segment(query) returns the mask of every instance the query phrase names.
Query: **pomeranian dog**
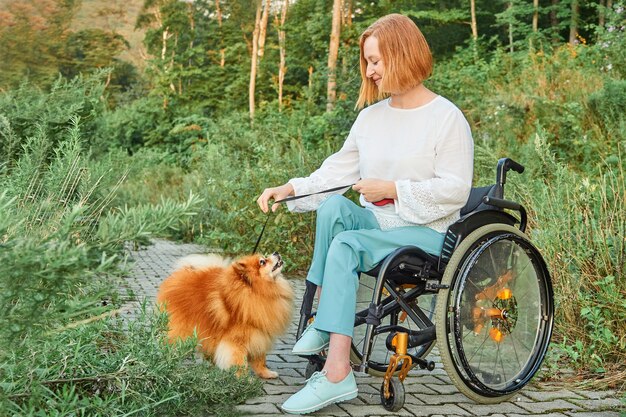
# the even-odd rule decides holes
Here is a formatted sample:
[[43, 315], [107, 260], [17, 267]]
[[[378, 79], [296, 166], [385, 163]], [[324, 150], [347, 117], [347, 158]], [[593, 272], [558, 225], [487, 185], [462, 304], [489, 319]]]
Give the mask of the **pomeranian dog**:
[[157, 297], [157, 303], [169, 314], [169, 340], [172, 344], [179, 338], [187, 338], [196, 333], [205, 356], [210, 357], [219, 368], [226, 369], [235, 366], [250, 366], [259, 377], [267, 379], [276, 378], [279, 374], [268, 369], [266, 363], [266, 354], [271, 348], [275, 337], [284, 333], [291, 319], [294, 294], [290, 284], [282, 277], [283, 260], [277, 252], [267, 257], [256, 254], [242, 257], [231, 262], [216, 255], [190, 255], [177, 262], [177, 269], [161, 284]]

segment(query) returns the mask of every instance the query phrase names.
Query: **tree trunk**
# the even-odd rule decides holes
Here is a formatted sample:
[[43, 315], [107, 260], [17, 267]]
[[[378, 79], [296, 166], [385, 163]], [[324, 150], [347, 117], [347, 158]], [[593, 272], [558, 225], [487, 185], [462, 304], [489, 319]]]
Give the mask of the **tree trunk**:
[[163, 30], [162, 37], [162, 45], [161, 56], [161, 60], [164, 61], [166, 56], [167, 50], [167, 41], [170, 37], [169, 33], [168, 32], [169, 27], [167, 27]]
[[270, 0], [266, 0], [261, 19], [260, 26], [259, 38], [258, 43], [259, 43], [258, 50], [258, 56], [261, 58], [264, 54], [264, 48], [266, 37], [268, 20], [270, 5]]
[[308, 94], [307, 100], [309, 105], [311, 104], [313, 95], [312, 91], [313, 81], [313, 66], [309, 66], [308, 71]]
[[476, 12], [475, 4], [475, 0], [470, 0], [471, 18], [471, 23], [472, 37], [474, 41], [476, 41], [478, 37], [477, 25]]
[[[352, 26], [352, 10], [353, 4], [352, 0], [343, 0], [342, 11], [342, 27], [348, 27], [348, 28]], [[342, 76], [346, 77], [350, 71], [349, 66], [349, 62], [347, 54], [343, 54], [341, 66]], [[345, 50], [349, 50], [351, 42], [349, 38], [346, 38], [344, 42]]]
[[533, 0], [533, 10], [532, 29], [533, 33], [537, 33], [538, 32], [538, 28], [539, 8], [539, 0]]
[[253, 34], [251, 57], [251, 65], [249, 89], [249, 114], [251, 121], [254, 119], [255, 107], [255, 94], [256, 80], [257, 64], [258, 46], [258, 42], [260, 27], [261, 12], [262, 4], [261, 0], [257, 0], [257, 5], [255, 21], [255, 26]]
[[551, 30], [552, 44], [560, 43], [559, 27], [559, 23], [557, 15], [557, 9], [559, 0], [551, 0], [551, 9], [549, 14]]
[[327, 94], [327, 112], [331, 111], [334, 107], [336, 96], [336, 71], [341, 25], [341, 0], [334, 0], [333, 5], [333, 9], [331, 33], [329, 46], [328, 65], [327, 67], [328, 71]]
[[[514, 52], [513, 37], [513, 25], [510, 23], [509, 22], [508, 29], [509, 45], [509, 49], [511, 53]], [[509, 2], [508, 7], [508, 9], [511, 9], [513, 6], [512, 2]]]
[[569, 43], [573, 45], [576, 42], [578, 33], [578, 25], [579, 15], [580, 11], [579, 0], [571, 0], [571, 15], [570, 26], [569, 39]]
[[352, 25], [352, 16], [353, 0], [343, 0], [342, 13], [342, 25], [344, 26], [348, 26], [348, 27]]
[[605, 13], [606, 1], [604, 0], [600, 0], [598, 6], [598, 24], [600, 27], [604, 27], [605, 23]]
[[285, 46], [285, 34], [284, 27], [286, 19], [287, 12], [289, 4], [289, 0], [285, 0], [281, 11], [281, 15], [278, 29], [279, 47], [279, 54], [280, 58], [278, 78], [278, 94], [279, 112], [282, 111], [283, 103], [283, 87], [284, 79], [286, 71], [285, 62], [285, 57], [286, 53]]
[[218, 20], [218, 24], [220, 35], [220, 67], [224, 67], [225, 63], [225, 48], [223, 48], [223, 44], [222, 21], [222, 14], [220, 4], [220, 0], [215, 0], [217, 20]]

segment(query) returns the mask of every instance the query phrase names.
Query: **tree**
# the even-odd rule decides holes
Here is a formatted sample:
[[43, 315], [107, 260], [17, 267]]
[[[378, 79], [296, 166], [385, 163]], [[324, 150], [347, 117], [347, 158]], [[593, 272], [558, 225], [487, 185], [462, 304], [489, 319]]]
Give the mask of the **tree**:
[[282, 111], [283, 103], [283, 85], [286, 71], [285, 60], [286, 51], [285, 46], [285, 32], [284, 28], [289, 4], [289, 0], [285, 0], [280, 10], [280, 22], [278, 19], [278, 13], [275, 18], [275, 24], [278, 28], [279, 50], [279, 58], [280, 58], [278, 74], [278, 106], [279, 112]]
[[478, 37], [478, 33], [476, 15], [476, 9], [475, 0], [470, 0], [471, 23], [472, 35], [472, 36], [475, 42], [476, 41]]
[[256, 12], [255, 23], [252, 41], [251, 62], [249, 89], [249, 116], [252, 122], [254, 118], [255, 108], [255, 96], [256, 78], [258, 59], [258, 48], [259, 44], [258, 42], [260, 30], [262, 2], [261, 0], [257, 0], [256, 5]]
[[[85, 29], [68, 35], [64, 51], [64, 55], [60, 70], [62, 74], [69, 78], [72, 78], [81, 73], [89, 72], [95, 69], [100, 69], [117, 66], [120, 62], [117, 57], [121, 52], [129, 47], [128, 42], [120, 35], [114, 32], [108, 32], [101, 29]], [[105, 86], [109, 86], [114, 72], [109, 72], [107, 78]]]
[[327, 94], [327, 111], [331, 111], [333, 109], [336, 98], [336, 71], [340, 37], [341, 27], [341, 0], [334, 0], [333, 5], [333, 9], [331, 31], [329, 46], [327, 71], [328, 69]]
[[49, 85], [57, 78], [62, 54], [67, 36], [70, 32], [69, 27], [77, 8], [77, 1], [71, 0], [60, 1], [50, 0], [24, 0], [16, 2], [6, 2], [6, 7], [4, 11], [0, 11], [0, 45], [0, 88], [7, 88], [19, 84], [26, 76], [31, 83], [45, 86]]
[[578, 34], [578, 24], [580, 13], [580, 7], [579, 0], [571, 0], [571, 17], [570, 22], [569, 39], [569, 43], [572, 44], [576, 43]]

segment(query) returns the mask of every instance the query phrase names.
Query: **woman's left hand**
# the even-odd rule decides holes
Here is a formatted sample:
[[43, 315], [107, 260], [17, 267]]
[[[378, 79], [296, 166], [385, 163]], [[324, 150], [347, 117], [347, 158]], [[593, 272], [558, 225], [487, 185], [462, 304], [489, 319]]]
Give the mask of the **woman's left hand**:
[[373, 203], [385, 199], [397, 199], [397, 192], [395, 182], [377, 179], [361, 179], [351, 187], [356, 191], [362, 195], [367, 202], [371, 202]]

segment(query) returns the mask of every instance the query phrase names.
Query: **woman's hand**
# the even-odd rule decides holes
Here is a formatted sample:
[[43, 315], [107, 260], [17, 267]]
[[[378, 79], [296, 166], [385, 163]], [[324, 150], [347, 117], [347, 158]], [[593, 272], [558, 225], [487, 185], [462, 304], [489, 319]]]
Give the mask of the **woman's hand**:
[[[289, 183], [287, 183], [278, 187], [266, 188], [257, 200], [257, 203], [263, 212], [266, 213], [268, 212], [268, 208], [269, 200], [272, 199], [275, 201], [278, 201], [283, 199], [294, 194], [294, 187]], [[272, 212], [275, 212], [279, 205], [280, 204], [276, 203], [271, 206]]]
[[355, 184], [352, 188], [364, 197], [365, 201], [373, 203], [385, 199], [397, 199], [397, 192], [395, 182], [377, 179], [362, 179]]

